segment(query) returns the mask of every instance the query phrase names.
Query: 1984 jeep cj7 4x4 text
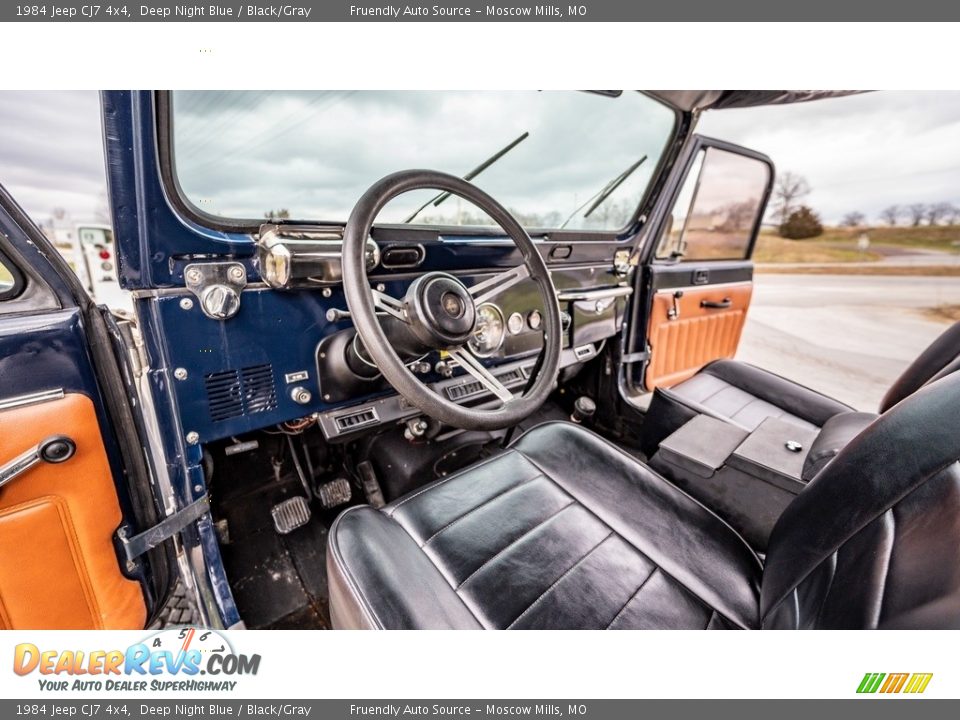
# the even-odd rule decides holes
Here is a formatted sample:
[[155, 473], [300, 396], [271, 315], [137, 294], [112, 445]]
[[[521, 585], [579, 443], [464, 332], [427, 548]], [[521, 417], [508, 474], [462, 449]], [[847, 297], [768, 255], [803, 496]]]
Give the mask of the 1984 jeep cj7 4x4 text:
[[133, 296], [133, 315], [94, 306], [60, 257], [4, 191], [0, 221], [0, 403], [0, 628], [138, 628], [156, 620], [176, 584], [185, 589], [200, 622], [214, 627], [533, 628], [953, 628], [960, 623], [960, 574], [954, 561], [960, 536], [959, 329], [950, 329], [892, 386], [879, 413], [864, 413], [761, 369], [732, 360], [752, 295], [753, 247], [773, 181], [772, 163], [756, 153], [692, 133], [701, 110], [815, 98], [788, 92], [221, 93], [115, 91], [102, 94], [108, 178], [121, 281]]

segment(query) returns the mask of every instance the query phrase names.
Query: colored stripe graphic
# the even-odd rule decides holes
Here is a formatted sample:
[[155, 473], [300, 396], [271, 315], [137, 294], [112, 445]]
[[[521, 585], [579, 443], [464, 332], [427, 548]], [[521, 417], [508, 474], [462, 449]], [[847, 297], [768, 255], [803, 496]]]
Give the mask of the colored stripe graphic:
[[866, 673], [856, 691], [859, 694], [870, 694], [874, 693], [891, 694], [903, 693], [916, 694], [923, 693], [933, 677], [933, 673]]
[[890, 673], [880, 689], [880, 693], [899, 693], [909, 677], [909, 673]]
[[923, 693], [932, 678], [933, 674], [931, 673], [915, 673], [912, 676], [904, 692], [907, 693]]
[[866, 673], [857, 690], [857, 693], [874, 693], [876, 692], [885, 676], [885, 673]]

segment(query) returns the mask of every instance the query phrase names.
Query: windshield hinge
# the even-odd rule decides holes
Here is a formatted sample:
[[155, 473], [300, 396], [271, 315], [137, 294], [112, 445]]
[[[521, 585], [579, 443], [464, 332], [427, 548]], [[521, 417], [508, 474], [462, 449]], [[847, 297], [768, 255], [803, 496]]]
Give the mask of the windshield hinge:
[[191, 263], [184, 268], [185, 287], [198, 298], [201, 310], [209, 318], [217, 320], [226, 320], [234, 316], [239, 311], [241, 294], [247, 284], [247, 275], [244, 265], [238, 262], [213, 262], [209, 263]]
[[209, 496], [205, 494], [183, 508], [169, 515], [162, 521], [156, 525], [131, 537], [123, 537], [125, 528], [121, 528], [120, 537], [120, 542], [125, 558], [129, 562], [149, 551], [177, 534], [182, 530], [209, 512]]

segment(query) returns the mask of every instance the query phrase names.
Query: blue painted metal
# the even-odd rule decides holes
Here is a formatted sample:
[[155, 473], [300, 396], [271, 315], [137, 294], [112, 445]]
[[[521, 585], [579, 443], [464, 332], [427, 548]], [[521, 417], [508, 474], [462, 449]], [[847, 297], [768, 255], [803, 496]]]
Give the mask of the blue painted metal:
[[259, 277], [252, 263], [253, 242], [249, 235], [226, 233], [206, 228], [179, 216], [172, 209], [162, 182], [156, 142], [154, 95], [148, 91], [105, 91], [102, 97], [108, 183], [110, 191], [114, 230], [119, 254], [119, 275], [121, 283], [128, 290], [182, 285], [182, 259], [190, 256], [212, 254], [228, 256], [244, 262], [251, 282]]

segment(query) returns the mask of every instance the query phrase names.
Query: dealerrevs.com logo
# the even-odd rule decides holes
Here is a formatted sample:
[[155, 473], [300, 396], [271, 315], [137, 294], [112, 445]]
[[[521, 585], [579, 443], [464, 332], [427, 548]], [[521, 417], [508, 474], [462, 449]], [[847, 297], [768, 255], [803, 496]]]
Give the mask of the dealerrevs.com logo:
[[262, 656], [236, 653], [227, 639], [215, 631], [195, 628], [178, 628], [160, 632], [122, 650], [45, 649], [31, 643], [22, 643], [15, 646], [13, 669], [18, 676], [38, 675], [39, 689], [46, 691], [140, 692], [145, 691], [234, 691], [238, 683], [235, 677], [257, 675]]
[[856, 691], [859, 694], [872, 694], [876, 693], [887, 694], [920, 694], [924, 692], [933, 677], [932, 673], [868, 673], [864, 675]]

